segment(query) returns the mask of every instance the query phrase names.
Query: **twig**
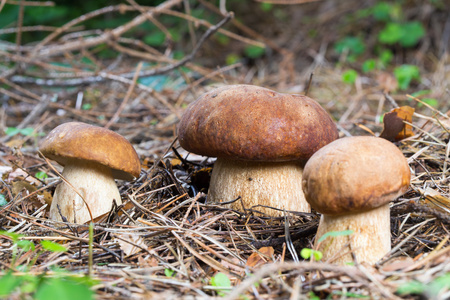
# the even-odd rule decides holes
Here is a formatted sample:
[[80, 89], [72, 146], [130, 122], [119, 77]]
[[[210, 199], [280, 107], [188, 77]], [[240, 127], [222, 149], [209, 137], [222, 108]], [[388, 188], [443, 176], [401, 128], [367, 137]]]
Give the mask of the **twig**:
[[311, 72], [307, 87], [305, 94], [305, 96], [307, 96], [309, 92], [311, 86], [314, 73], [315, 72]]
[[136, 70], [135, 74], [132, 80], [132, 82], [126, 94], [124, 99], [119, 107], [113, 116], [104, 127], [104, 128], [108, 129], [111, 125], [113, 123], [117, 121], [121, 112], [122, 112], [126, 105], [136, 85], [138, 78], [138, 76], [144, 62], [140, 62], [137, 67]]

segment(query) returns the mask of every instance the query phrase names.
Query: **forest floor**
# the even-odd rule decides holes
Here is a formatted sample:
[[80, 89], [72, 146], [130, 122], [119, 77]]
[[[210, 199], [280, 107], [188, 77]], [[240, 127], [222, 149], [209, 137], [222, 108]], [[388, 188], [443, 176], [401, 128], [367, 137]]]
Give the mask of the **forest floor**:
[[[448, 9], [426, 2], [409, 4], [403, 10], [404, 18], [420, 21], [426, 33], [415, 46], [383, 45], [376, 37], [385, 24], [370, 17], [356, 18], [355, 14], [379, 2], [328, 1], [291, 5], [275, 5], [264, 12], [258, 0], [230, 13], [201, 0], [198, 5], [215, 16], [214, 22], [190, 15], [180, 0], [167, 0], [149, 12], [137, 4], [110, 6], [60, 27], [41, 40], [26, 44], [0, 41], [0, 175], [0, 263], [1, 267], [0, 294], [11, 299], [42, 297], [55, 292], [50, 285], [81, 297], [77, 284], [89, 287], [97, 299], [199, 298], [216, 297], [228, 299], [373, 299], [450, 299], [450, 159], [450, 59], [448, 46], [450, 27]], [[284, 217], [269, 217], [250, 207], [244, 212], [233, 211], [223, 204], [207, 202], [207, 192], [214, 159], [188, 153], [178, 145], [176, 128], [186, 106], [205, 92], [224, 84], [254, 84], [285, 93], [305, 94], [319, 102], [337, 124], [340, 137], [359, 135], [381, 135], [393, 141], [405, 155], [412, 173], [410, 189], [391, 204], [392, 250], [374, 266], [356, 262], [348, 267], [302, 257], [300, 249], [312, 248], [320, 214], [287, 212]], [[79, 121], [111, 129], [128, 139], [136, 149], [142, 165], [141, 176], [133, 181], [117, 181], [123, 204], [96, 221], [90, 236], [88, 225], [67, 224], [49, 220], [49, 204], [60, 177], [38, 151], [39, 143], [55, 126], [70, 121]], [[161, 14], [186, 20], [187, 39], [154, 48], [125, 33], [144, 22], [156, 22]], [[108, 13], [138, 11], [125, 23], [114, 28], [85, 31], [78, 28], [83, 21]], [[407, 122], [401, 131], [390, 132], [392, 125], [381, 118], [396, 107]], [[349, 36], [360, 36], [364, 32], [362, 53], [353, 51], [362, 45], [354, 40], [342, 51], [335, 45]], [[180, 43], [186, 50], [178, 60], [172, 55]], [[379, 48], [391, 49], [390, 60], [381, 57]], [[105, 48], [116, 54], [110, 58], [103, 58]], [[31, 29], [17, 25], [15, 33]], [[59, 174], [63, 168], [52, 162]]]

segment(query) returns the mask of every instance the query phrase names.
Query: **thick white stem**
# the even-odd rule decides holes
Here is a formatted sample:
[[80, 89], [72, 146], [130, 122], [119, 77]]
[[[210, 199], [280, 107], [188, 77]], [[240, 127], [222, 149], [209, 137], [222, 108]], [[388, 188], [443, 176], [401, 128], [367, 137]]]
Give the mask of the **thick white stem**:
[[93, 219], [111, 211], [113, 200], [119, 205], [122, 203], [119, 191], [112, 175], [110, 168], [93, 162], [76, 161], [66, 165], [62, 174], [65, 179], [82, 195], [87, 204], [79, 196], [74, 189], [64, 182], [57, 186], [50, 209], [50, 219], [55, 220], [62, 221], [61, 214], [70, 222], [82, 224], [91, 219], [86, 204], [90, 207]]
[[[390, 228], [390, 212], [388, 203], [372, 210], [356, 214], [336, 216], [322, 215], [316, 237], [315, 246], [319, 246], [318, 250], [322, 252], [324, 261], [333, 258], [333, 262], [339, 264], [343, 264], [354, 261], [350, 253], [351, 248], [358, 262], [365, 262], [370, 264], [374, 264], [386, 254], [391, 249]], [[324, 241], [319, 244], [318, 241], [321, 236], [328, 232], [335, 231], [343, 231], [345, 230], [354, 230], [353, 234], [346, 236], [327, 237]]]
[[300, 212], [310, 212], [310, 206], [306, 201], [302, 189], [302, 166], [297, 162], [261, 162], [239, 161], [219, 158], [215, 163], [212, 174], [208, 197], [213, 202], [224, 202], [233, 200], [240, 196], [243, 202], [239, 200], [231, 204], [231, 208], [242, 211], [242, 202], [247, 210], [257, 205], [264, 205], [281, 209], [281, 211], [262, 207], [254, 207], [254, 209], [270, 216], [283, 216], [283, 209]]

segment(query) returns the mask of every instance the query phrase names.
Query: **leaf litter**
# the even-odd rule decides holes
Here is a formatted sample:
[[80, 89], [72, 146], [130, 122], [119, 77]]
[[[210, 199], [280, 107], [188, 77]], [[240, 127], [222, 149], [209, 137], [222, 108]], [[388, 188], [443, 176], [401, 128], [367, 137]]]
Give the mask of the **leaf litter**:
[[[353, 266], [337, 266], [330, 262], [303, 260], [293, 262], [293, 252], [312, 247], [319, 219], [318, 213], [286, 212], [286, 218], [270, 218], [258, 212], [258, 208], [247, 208], [245, 213], [231, 210], [221, 203], [209, 203], [207, 199], [208, 182], [214, 159], [186, 153], [176, 143], [176, 124], [186, 105], [214, 85], [234, 83], [251, 83], [286, 91], [304, 91], [305, 87], [291, 78], [309, 79], [312, 70], [298, 72], [286, 66], [293, 62], [292, 53], [234, 20], [232, 24], [247, 33], [241, 36], [218, 21], [215, 25], [196, 19], [203, 27], [203, 40], [197, 41], [207, 54], [209, 45], [203, 43], [219, 30], [239, 43], [254, 45], [265, 43], [277, 53], [279, 59], [272, 63], [266, 62], [270, 72], [260, 65], [236, 64], [220, 68], [192, 63], [196, 50], [181, 63], [134, 40], [111, 41], [111, 46], [122, 55], [108, 63], [115, 66], [113, 73], [95, 59], [91, 61], [104, 73], [84, 72], [68, 63], [63, 69], [54, 62], [69, 60], [63, 53], [73, 53], [72, 61], [80, 60], [83, 56], [95, 58], [96, 53], [88, 47], [77, 53], [80, 44], [54, 34], [34, 47], [24, 45], [16, 55], [14, 46], [2, 51], [2, 55], [27, 66], [44, 66], [35, 73], [17, 74], [13, 68], [10, 75], [0, 77], [7, 89], [0, 88], [13, 105], [7, 108], [3, 123], [18, 129], [33, 128], [36, 135], [7, 135], [1, 138], [0, 152], [2, 178], [0, 192], [6, 201], [0, 208], [1, 230], [24, 235], [19, 239], [39, 245], [39, 241], [54, 241], [69, 251], [41, 251], [42, 247], [16, 249], [17, 242], [7, 234], [0, 234], [0, 263], [5, 277], [6, 269], [21, 275], [21, 266], [27, 266], [27, 273], [57, 278], [56, 266], [79, 276], [89, 273], [97, 282], [91, 286], [98, 299], [119, 298], [181, 297], [186, 298], [222, 296], [227, 299], [244, 298], [268, 298], [325, 297], [412, 299], [418, 294], [437, 299], [449, 298], [450, 246], [449, 238], [450, 208], [450, 141], [449, 92], [444, 79], [449, 77], [448, 55], [435, 60], [433, 70], [421, 76], [432, 79], [428, 84], [442, 104], [438, 109], [418, 99], [398, 92], [396, 79], [388, 74], [358, 79], [350, 86], [341, 81], [341, 70], [323, 61], [323, 53], [312, 53], [315, 60], [313, 83], [309, 91], [335, 119], [341, 135], [387, 135], [404, 153], [412, 172], [411, 190], [391, 204], [392, 250], [374, 267], [355, 262]], [[142, 175], [133, 182], [118, 182], [123, 204], [95, 221], [91, 255], [88, 226], [56, 222], [48, 220], [48, 203], [60, 179], [37, 152], [37, 141], [58, 124], [73, 120], [111, 127], [132, 142], [141, 158]], [[155, 89], [135, 80], [137, 75], [161, 74], [178, 89], [159, 87]], [[173, 7], [181, 1], [171, 0], [155, 8], [159, 12], [176, 12]], [[321, 26], [329, 26], [339, 15], [329, 11], [323, 18]], [[26, 60], [24, 54], [37, 54], [43, 64]], [[110, 6], [107, 10], [133, 10], [132, 6]], [[156, 63], [135, 68], [141, 58]], [[186, 78], [184, 87], [175, 82], [177, 77]], [[38, 171], [47, 174], [47, 178], [35, 178]], [[133, 22], [139, 22], [146, 17], [141, 13]], [[99, 38], [104, 40], [108, 33], [100, 31]], [[135, 49], [123, 47], [121, 43], [135, 45]], [[74, 20], [73, 24], [60, 29], [66, 30], [81, 20]], [[85, 40], [95, 46], [95, 41], [86, 36]], [[120, 37], [122, 27], [113, 32]], [[199, 1], [214, 12], [214, 7]], [[384, 123], [378, 117], [385, 114]], [[339, 7], [345, 11], [349, 4]], [[179, 72], [180, 65], [187, 68]]]

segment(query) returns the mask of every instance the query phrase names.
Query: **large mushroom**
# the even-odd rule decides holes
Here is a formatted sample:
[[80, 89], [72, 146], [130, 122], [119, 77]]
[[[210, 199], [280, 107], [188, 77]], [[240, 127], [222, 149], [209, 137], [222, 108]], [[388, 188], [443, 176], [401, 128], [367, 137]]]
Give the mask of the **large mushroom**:
[[[283, 94], [265, 88], [249, 85], [231, 85], [218, 88], [204, 94], [189, 106], [183, 115], [178, 127], [179, 144], [188, 151], [205, 156], [217, 157], [212, 173], [208, 196], [212, 202], [227, 202], [241, 197], [243, 205], [247, 208], [260, 205], [256, 210], [271, 216], [283, 216], [283, 209], [293, 211], [310, 212], [309, 204], [305, 201], [301, 186], [302, 182], [302, 171], [305, 161], [316, 151], [338, 137], [337, 128], [328, 114], [317, 102], [306, 96]], [[230, 206], [234, 209], [242, 210], [241, 201], [236, 201]], [[278, 208], [278, 211], [263, 206]]]
[[[122, 136], [108, 129], [79, 122], [68, 122], [54, 128], [41, 143], [40, 148], [41, 153], [48, 158], [56, 161], [64, 167], [62, 175], [70, 184], [63, 182], [57, 186], [50, 209], [50, 219], [55, 220], [62, 220], [63, 215], [70, 222], [75, 222], [81, 224], [92, 219], [87, 207], [88, 205], [94, 219], [110, 211], [114, 200], [119, 206], [122, 202], [114, 178], [126, 180], [131, 180], [140, 175], [140, 164], [138, 155], [131, 144]], [[83, 197], [84, 201], [80, 198], [79, 194]]]
[[[315, 244], [322, 253], [325, 260], [333, 258], [335, 263], [342, 264], [353, 261], [351, 254], [353, 252], [358, 262], [375, 263], [391, 249], [390, 228], [390, 217], [389, 202], [400, 196], [408, 189], [410, 181], [410, 172], [408, 164], [401, 151], [393, 144], [385, 139], [374, 137], [361, 136], [343, 138], [335, 141], [322, 148], [313, 155], [305, 165], [303, 176], [303, 189], [306, 199], [316, 211], [322, 213], [316, 237]], [[328, 237], [321, 242], [317, 241], [328, 232], [336, 232], [352, 230], [354, 234]]]

